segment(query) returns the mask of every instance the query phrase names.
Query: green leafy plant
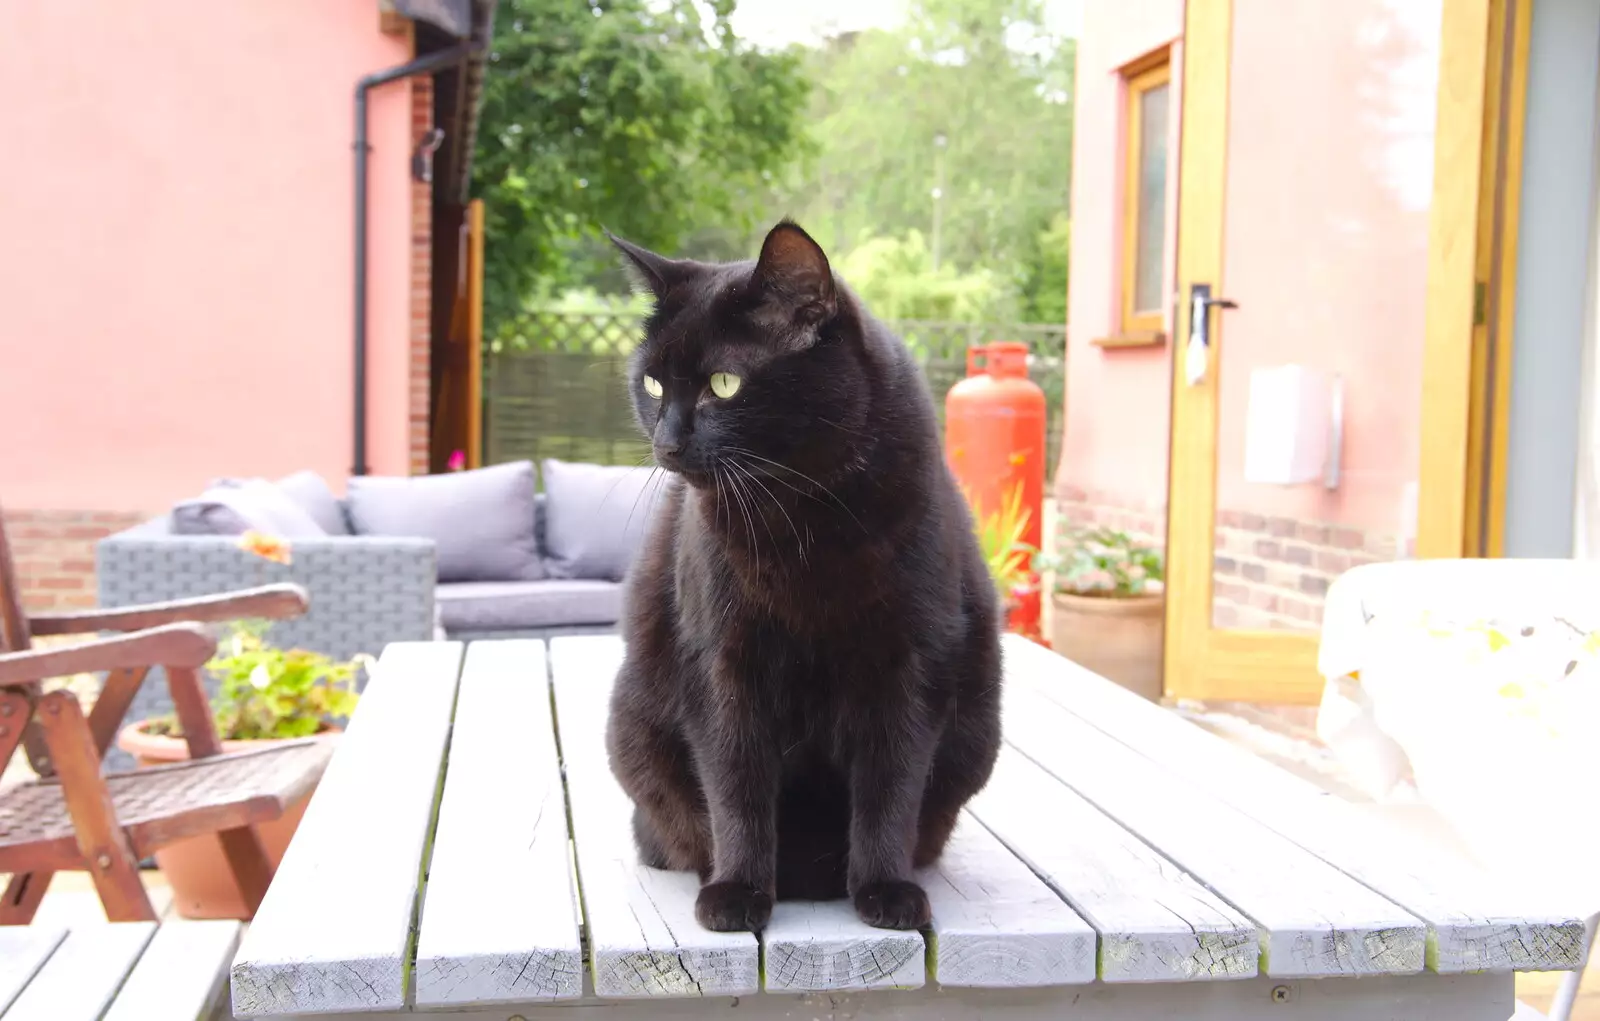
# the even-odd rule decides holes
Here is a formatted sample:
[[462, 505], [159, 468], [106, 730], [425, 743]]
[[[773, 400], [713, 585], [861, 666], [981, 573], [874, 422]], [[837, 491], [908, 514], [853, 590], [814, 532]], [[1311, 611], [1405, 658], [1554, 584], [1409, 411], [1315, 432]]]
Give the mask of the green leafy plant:
[[1032, 518], [1032, 509], [1023, 505], [1022, 487], [1019, 482], [1002, 500], [998, 510], [986, 515], [970, 492], [965, 494], [974, 514], [975, 528], [982, 553], [992, 579], [1003, 602], [1010, 603], [1012, 590], [1025, 583], [1029, 574], [1030, 555], [1035, 549], [1021, 540]]
[[1104, 527], [1087, 528], [1063, 527], [1057, 553], [1035, 557], [1035, 569], [1054, 572], [1056, 591], [1076, 595], [1123, 598], [1159, 591], [1164, 583], [1164, 563], [1160, 550], [1119, 530]]
[[[269, 621], [238, 622], [206, 667], [222, 684], [211, 705], [220, 739], [227, 740], [254, 740], [305, 737], [321, 731], [329, 718], [346, 718], [353, 712], [359, 696], [355, 689], [356, 670], [373, 662], [364, 654], [342, 662], [321, 653], [300, 649], [279, 649], [266, 641]], [[150, 728], [152, 733], [182, 736], [175, 718], [170, 717], [159, 720]]]

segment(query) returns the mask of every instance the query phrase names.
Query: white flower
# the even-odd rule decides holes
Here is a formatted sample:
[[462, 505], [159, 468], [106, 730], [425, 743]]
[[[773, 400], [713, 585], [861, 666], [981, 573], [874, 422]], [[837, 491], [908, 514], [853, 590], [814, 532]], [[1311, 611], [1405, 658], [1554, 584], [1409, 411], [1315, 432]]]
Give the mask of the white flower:
[[270, 686], [272, 678], [265, 664], [261, 663], [253, 669], [249, 677], [250, 684], [258, 691], [264, 691]]

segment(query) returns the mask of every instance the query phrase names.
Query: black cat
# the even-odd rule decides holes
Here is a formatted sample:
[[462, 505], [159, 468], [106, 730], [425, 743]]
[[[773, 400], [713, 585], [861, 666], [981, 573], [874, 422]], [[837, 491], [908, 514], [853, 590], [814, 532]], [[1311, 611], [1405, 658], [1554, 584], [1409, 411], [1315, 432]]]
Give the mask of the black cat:
[[667, 259], [613, 237], [657, 299], [629, 373], [638, 418], [669, 478], [628, 582], [623, 627], [627, 653], [611, 702], [607, 741], [613, 771], [635, 803], [634, 829], [643, 861], [655, 867], [699, 872], [698, 920], [710, 930], [761, 930], [775, 900], [851, 897], [862, 920], [875, 926], [910, 930], [929, 922], [929, 901], [911, 872], [938, 859], [965, 802], [987, 782], [999, 747], [999, 603], [976, 542], [968, 509], [942, 456], [931, 397], [911, 354], [834, 276], [820, 246], [787, 220], [770, 231], [756, 263], [712, 264]]

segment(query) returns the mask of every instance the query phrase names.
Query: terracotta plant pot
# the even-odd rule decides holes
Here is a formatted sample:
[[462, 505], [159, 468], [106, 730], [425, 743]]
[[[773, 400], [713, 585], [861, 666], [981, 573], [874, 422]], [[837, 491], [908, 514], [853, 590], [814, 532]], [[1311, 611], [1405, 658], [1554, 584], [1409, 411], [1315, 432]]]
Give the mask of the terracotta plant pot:
[[[183, 917], [194, 919], [228, 919], [247, 920], [251, 917], [236, 886], [217, 837], [211, 833], [171, 843], [154, 852], [154, 860], [172, 888], [174, 909]], [[185, 761], [190, 757], [186, 743], [181, 739], [147, 733], [148, 720], [124, 728], [117, 737], [117, 747], [134, 757], [140, 767]], [[290, 806], [279, 819], [256, 826], [273, 868], [277, 867], [309, 802], [313, 790]], [[223, 741], [224, 752], [244, 751], [277, 741]]]
[[1162, 697], [1162, 662], [1164, 623], [1164, 595], [1160, 593], [1125, 597], [1087, 596], [1058, 592], [1053, 595], [1052, 649], [1082, 666], [1150, 700], [1157, 701]]

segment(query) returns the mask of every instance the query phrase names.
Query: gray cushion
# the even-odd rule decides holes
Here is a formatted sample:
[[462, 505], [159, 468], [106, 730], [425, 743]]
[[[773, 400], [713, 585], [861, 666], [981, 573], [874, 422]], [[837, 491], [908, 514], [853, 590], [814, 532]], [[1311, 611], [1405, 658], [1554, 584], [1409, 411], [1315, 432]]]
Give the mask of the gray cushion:
[[440, 584], [435, 592], [444, 627], [450, 631], [486, 631], [585, 625], [607, 625], [616, 623], [620, 616], [622, 587], [615, 582], [577, 579], [549, 579], [535, 582], [475, 582]]
[[556, 578], [620, 580], [625, 574], [651, 518], [666, 476], [647, 469], [563, 462], [549, 458], [542, 463], [545, 497], [545, 550], [548, 574]]
[[354, 532], [359, 535], [413, 536], [435, 540], [440, 582], [537, 580], [545, 576], [535, 535], [535, 480], [532, 462], [520, 461], [475, 470], [414, 477], [355, 476], [348, 481], [348, 509]]
[[350, 535], [350, 529], [344, 513], [337, 498], [325, 480], [314, 471], [304, 470], [278, 480], [275, 485], [293, 502], [304, 511], [329, 535]]
[[237, 535], [253, 530], [284, 538], [325, 537], [325, 530], [275, 485], [263, 479], [243, 479], [210, 488], [197, 498], [180, 502], [172, 510], [172, 531], [180, 535]]

